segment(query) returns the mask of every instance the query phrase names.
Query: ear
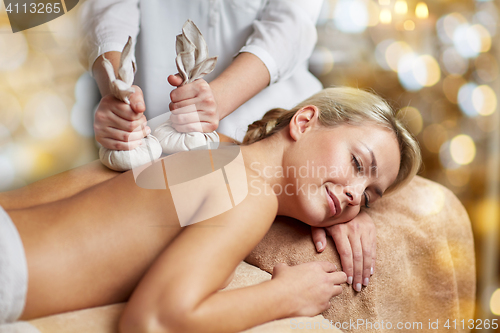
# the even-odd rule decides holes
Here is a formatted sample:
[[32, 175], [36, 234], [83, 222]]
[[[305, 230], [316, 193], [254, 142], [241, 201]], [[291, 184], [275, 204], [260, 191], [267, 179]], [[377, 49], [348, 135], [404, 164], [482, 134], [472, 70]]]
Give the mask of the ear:
[[319, 115], [319, 110], [316, 106], [312, 105], [308, 105], [298, 110], [292, 118], [289, 125], [290, 135], [293, 140], [298, 141], [306, 131], [310, 130], [313, 126], [317, 124]]

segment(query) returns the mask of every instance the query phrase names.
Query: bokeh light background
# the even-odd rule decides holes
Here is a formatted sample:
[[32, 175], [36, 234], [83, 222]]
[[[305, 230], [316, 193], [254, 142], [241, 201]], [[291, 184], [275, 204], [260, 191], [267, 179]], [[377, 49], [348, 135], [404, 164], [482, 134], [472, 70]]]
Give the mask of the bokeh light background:
[[[449, 188], [457, 195], [468, 211], [475, 236], [477, 267], [477, 318], [500, 318], [499, 242], [500, 234], [500, 119], [498, 107], [500, 96], [500, 33], [499, 29], [500, 1], [456, 0], [419, 1], [415, 0], [326, 0], [318, 24], [319, 41], [310, 62], [311, 71], [326, 85], [345, 85], [371, 89], [388, 100], [395, 108], [402, 109], [413, 133], [418, 139], [422, 148], [425, 166], [420, 174]], [[14, 189], [46, 177], [92, 161], [98, 157], [92, 129], [93, 111], [99, 96], [93, 81], [79, 62], [77, 20], [78, 6], [67, 14], [43, 25], [15, 34], [11, 31], [3, 2], [0, 2], [0, 191]]]
[[449, 0], [421, 1], [409, 0], [330, 0], [325, 3], [318, 26], [319, 42], [311, 61], [311, 69], [326, 85], [347, 85], [372, 89], [405, 113], [405, 118], [421, 145], [425, 165], [420, 174], [451, 189], [465, 206], [471, 218], [476, 247], [477, 271], [477, 295], [476, 318], [487, 319], [500, 318], [499, 261], [500, 213], [500, 138], [498, 102], [500, 95], [499, 65], [500, 53], [499, 1]]

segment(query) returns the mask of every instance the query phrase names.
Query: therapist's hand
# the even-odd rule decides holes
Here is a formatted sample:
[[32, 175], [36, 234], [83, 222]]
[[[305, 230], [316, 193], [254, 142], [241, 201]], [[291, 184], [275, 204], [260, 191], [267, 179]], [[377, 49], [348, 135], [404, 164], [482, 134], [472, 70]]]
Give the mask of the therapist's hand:
[[327, 228], [320, 228], [312, 227], [312, 238], [318, 252], [322, 252], [326, 247], [326, 234], [325, 229], [332, 237], [336, 245], [341, 261], [342, 267], [348, 278], [347, 281], [356, 291], [360, 291], [362, 286], [367, 286], [370, 278], [374, 271], [376, 254], [376, 228], [370, 216], [362, 210], [355, 218], [348, 222], [337, 224]]
[[217, 104], [214, 95], [210, 86], [205, 80], [201, 79], [196, 80], [181, 87], [182, 80], [179, 75], [170, 75], [167, 80], [171, 85], [177, 87], [170, 93], [171, 101], [169, 108], [172, 113], [170, 118], [175, 129], [179, 132], [204, 132], [206, 133], [215, 131], [218, 127], [219, 123], [219, 115], [217, 111]]
[[105, 148], [116, 150], [131, 150], [140, 145], [141, 139], [150, 133], [151, 129], [146, 126], [147, 120], [143, 113], [146, 110], [142, 91], [138, 86], [134, 85], [135, 92], [129, 97], [130, 101], [129, 105], [115, 98], [113, 95], [109, 94], [102, 98], [95, 115], [94, 124], [94, 128], [96, 140]]

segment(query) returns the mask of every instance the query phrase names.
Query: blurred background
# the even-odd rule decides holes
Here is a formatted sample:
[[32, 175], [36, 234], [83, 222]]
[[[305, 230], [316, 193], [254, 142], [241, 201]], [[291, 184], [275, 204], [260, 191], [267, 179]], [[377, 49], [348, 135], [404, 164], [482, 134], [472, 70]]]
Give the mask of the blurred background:
[[[476, 318], [500, 321], [500, 226], [500, 119], [498, 107], [500, 92], [500, 33], [498, 25], [500, 1], [458, 0], [417, 1], [413, 0], [326, 0], [318, 24], [318, 43], [310, 62], [310, 69], [326, 86], [345, 85], [371, 89], [386, 99], [397, 109], [402, 109], [413, 133], [418, 139], [422, 148], [425, 165], [420, 175], [442, 184], [454, 192], [469, 212], [476, 243], [477, 285]], [[3, 2], [0, 6], [0, 191], [10, 190], [97, 159], [97, 147], [93, 137], [93, 111], [99, 96], [93, 80], [79, 63], [76, 19], [78, 8], [61, 17], [37, 27], [13, 34]], [[483, 332], [494, 331], [483, 325]]]
[[[420, 1], [412, 0], [326, 0], [318, 26], [319, 40], [309, 67], [325, 86], [346, 85], [372, 89], [385, 98], [397, 109], [402, 108], [411, 130], [420, 143], [423, 152], [424, 166], [419, 175], [440, 183], [453, 191], [464, 205], [471, 219], [475, 239], [477, 274], [477, 293], [476, 318], [500, 321], [499, 249], [500, 233], [500, 119], [498, 105], [500, 93], [499, 62], [500, 58], [499, 1], [449, 0]], [[495, 331], [488, 325], [482, 325], [482, 332]]]

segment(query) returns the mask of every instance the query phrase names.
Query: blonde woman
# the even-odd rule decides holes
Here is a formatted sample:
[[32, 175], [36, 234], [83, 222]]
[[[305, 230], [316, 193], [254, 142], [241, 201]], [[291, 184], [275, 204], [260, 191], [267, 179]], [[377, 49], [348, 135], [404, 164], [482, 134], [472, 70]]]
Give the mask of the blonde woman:
[[[9, 258], [22, 258], [1, 272], [4, 280], [26, 281], [13, 297], [6, 320], [27, 319], [73, 310], [130, 300], [118, 324], [121, 332], [236, 332], [275, 319], [294, 316], [313, 316], [328, 308], [330, 298], [339, 294], [347, 278], [345, 273], [337, 271], [332, 263], [313, 262], [292, 267], [280, 264], [275, 267], [272, 280], [247, 288], [218, 292], [230, 279], [236, 267], [262, 239], [277, 215], [286, 215], [317, 227], [328, 227], [352, 220], [383, 195], [407, 183], [416, 173], [421, 162], [418, 145], [385, 102], [373, 94], [353, 88], [328, 88], [311, 97], [291, 110], [276, 109], [268, 112], [262, 120], [251, 125], [241, 148], [249, 191], [241, 203], [219, 215], [185, 227], [180, 227], [170, 188], [154, 190], [137, 187], [132, 171], [116, 176], [97, 167], [62, 176], [43, 188], [48, 195], [36, 203], [46, 203], [23, 209], [11, 209], [23, 205], [15, 193], [3, 195], [0, 200], [6, 211], [3, 217], [0, 235], [10, 233], [10, 242], [0, 239], [0, 245], [6, 247], [11, 257], [0, 259], [9, 263]], [[269, 171], [298, 169], [313, 164], [317, 168], [336, 171], [323, 175], [309, 173], [305, 177]], [[194, 210], [206, 208], [203, 200]], [[10, 290], [0, 290], [7, 296]]]

